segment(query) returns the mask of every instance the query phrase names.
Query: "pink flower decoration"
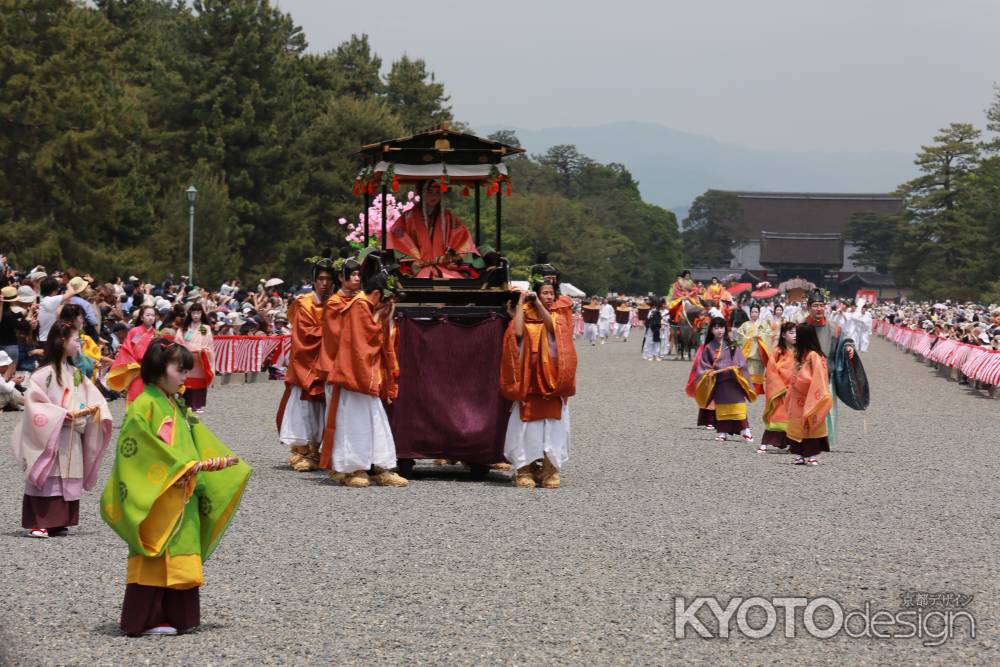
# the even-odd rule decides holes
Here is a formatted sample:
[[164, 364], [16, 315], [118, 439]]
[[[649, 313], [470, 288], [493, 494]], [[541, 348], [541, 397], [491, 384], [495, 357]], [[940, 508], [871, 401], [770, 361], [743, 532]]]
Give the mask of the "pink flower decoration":
[[42, 428], [48, 424], [48, 418], [46, 415], [38, 413], [32, 418], [32, 422], [35, 427]]

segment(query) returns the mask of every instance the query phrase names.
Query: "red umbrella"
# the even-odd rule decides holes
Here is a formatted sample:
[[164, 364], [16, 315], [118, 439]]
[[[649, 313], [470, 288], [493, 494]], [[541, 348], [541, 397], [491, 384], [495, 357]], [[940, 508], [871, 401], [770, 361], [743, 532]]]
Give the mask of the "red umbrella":
[[751, 296], [755, 298], [769, 298], [774, 296], [778, 294], [778, 288], [766, 288], [751, 292]]
[[729, 289], [728, 287], [728, 292], [734, 297], [751, 288], [753, 283], [734, 283]]

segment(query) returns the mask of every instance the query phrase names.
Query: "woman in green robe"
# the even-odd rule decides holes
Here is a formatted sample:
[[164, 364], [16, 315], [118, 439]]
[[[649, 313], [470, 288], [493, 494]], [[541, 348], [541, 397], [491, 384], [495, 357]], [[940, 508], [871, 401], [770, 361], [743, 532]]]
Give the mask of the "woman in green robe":
[[203, 584], [202, 566], [217, 546], [239, 504], [252, 469], [223, 445], [188, 409], [176, 394], [193, 364], [192, 354], [183, 346], [164, 338], [152, 341], [141, 362], [141, 375], [146, 388], [129, 407], [118, 440], [114, 466], [101, 498], [101, 516], [129, 546], [127, 584], [120, 625], [128, 636], [147, 634], [170, 635], [192, 629], [200, 623], [198, 588]]

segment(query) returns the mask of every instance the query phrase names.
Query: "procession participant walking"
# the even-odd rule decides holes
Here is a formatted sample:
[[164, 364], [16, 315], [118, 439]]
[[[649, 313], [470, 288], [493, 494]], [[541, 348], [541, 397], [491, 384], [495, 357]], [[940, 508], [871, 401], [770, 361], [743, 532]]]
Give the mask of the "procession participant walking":
[[786, 435], [788, 417], [784, 403], [789, 383], [795, 368], [795, 355], [796, 325], [790, 321], [781, 324], [777, 345], [773, 354], [769, 357], [765, 373], [764, 390], [765, 402], [763, 419], [766, 428], [757, 452], [766, 455], [768, 445], [784, 449], [788, 446]]
[[794, 371], [789, 382], [784, 404], [787, 415], [787, 435], [792, 453], [798, 455], [793, 464], [817, 465], [817, 454], [830, 451], [827, 417], [833, 406], [833, 397], [830, 390], [827, 360], [821, 347], [816, 328], [809, 324], [801, 324], [796, 327], [796, 350]]
[[626, 299], [619, 299], [618, 303], [615, 309], [615, 336], [620, 340], [627, 342], [631, 326], [632, 309]]
[[502, 395], [513, 402], [505, 439], [504, 454], [515, 470], [513, 481], [516, 487], [531, 488], [540, 485], [544, 488], [559, 488], [563, 469], [569, 458], [570, 417], [568, 399], [575, 394], [577, 358], [571, 335], [570, 300], [564, 296], [557, 298], [558, 272], [550, 265], [533, 267], [531, 284], [538, 292], [521, 293], [518, 302], [511, 310], [512, 320], [505, 333], [500, 370], [500, 387]]
[[280, 443], [290, 448], [289, 465], [298, 472], [317, 470], [326, 416], [326, 400], [324, 379], [318, 367], [323, 335], [323, 311], [336, 283], [336, 271], [332, 259], [324, 258], [313, 265], [313, 291], [296, 297], [289, 307], [287, 316], [291, 327], [291, 349], [285, 377], [285, 390], [277, 411], [276, 420]]
[[79, 350], [79, 332], [68, 322], [56, 321], [50, 328], [41, 365], [30, 377], [25, 395], [23, 418], [14, 436], [14, 452], [26, 475], [22, 506], [22, 524], [30, 536], [42, 538], [66, 533], [68, 527], [79, 524], [79, 503], [83, 490], [91, 490], [96, 484], [100, 463], [111, 436], [112, 425], [107, 403], [95, 385], [70, 362]]
[[593, 296], [588, 304], [584, 305], [581, 310], [584, 324], [584, 337], [592, 346], [596, 345], [598, 336], [599, 326], [598, 322], [601, 314], [601, 306], [597, 296]]
[[[835, 373], [838, 358], [842, 359], [842, 373], [846, 373], [846, 363], [857, 363], [854, 340], [844, 335], [841, 326], [831, 321], [826, 315], [827, 303], [824, 293], [818, 289], [812, 291], [808, 298], [808, 310], [803, 322], [814, 327], [821, 350], [824, 355], [829, 374], [828, 381], [828, 392], [836, 398], [835, 383]], [[826, 414], [829, 445], [835, 444], [836, 440], [838, 415], [838, 400], [833, 400], [830, 408]], [[866, 405], [867, 396], [848, 396], [855, 406]]]
[[170, 339], [158, 338], [149, 345], [140, 367], [145, 389], [130, 405], [118, 439], [114, 466], [101, 497], [101, 517], [128, 545], [127, 579], [119, 627], [128, 635], [174, 635], [200, 625], [200, 586], [204, 584], [202, 565], [212, 555], [237, 510], [252, 469], [241, 461], [196, 418], [176, 394], [194, 365], [194, 357], [185, 347]]
[[[327, 413], [319, 467], [331, 470], [329, 477], [347, 487], [367, 487], [370, 480], [381, 486], [405, 487], [409, 482], [393, 471], [397, 464], [395, 445], [382, 400], [390, 401], [396, 396], [398, 369], [392, 340], [394, 304], [377, 290], [368, 295], [362, 290], [361, 265], [353, 259], [347, 259], [341, 271], [341, 288], [329, 298], [324, 308], [322, 349], [318, 364], [326, 383]], [[369, 476], [369, 468], [375, 473]]]
[[184, 385], [185, 389], [183, 395], [185, 403], [198, 414], [203, 413], [207, 402], [207, 392], [214, 378], [214, 340], [210, 329], [204, 321], [204, 307], [198, 302], [190, 304], [180, 327], [174, 338], [189, 350], [194, 358], [194, 366], [187, 376]]
[[662, 322], [663, 316], [661, 310], [662, 301], [657, 300], [650, 309], [645, 321], [645, 330], [642, 354], [643, 358], [650, 361], [655, 360], [660, 361], [665, 355], [664, 348], [666, 344], [666, 340], [664, 336]]
[[157, 335], [155, 325], [157, 314], [153, 305], [144, 305], [139, 309], [138, 322], [127, 334], [105, 379], [106, 386], [115, 391], [126, 394], [126, 405], [130, 404], [142, 393], [144, 386], [140, 370], [143, 357], [150, 344]]
[[769, 323], [760, 318], [760, 307], [756, 304], [752, 304], [749, 309], [749, 320], [740, 325], [735, 334], [735, 340], [740, 347], [747, 362], [751, 380], [757, 393], [760, 394], [764, 393], [764, 373], [771, 350], [771, 329]]
[[601, 302], [600, 313], [598, 323], [598, 334], [601, 340], [602, 345], [606, 343], [611, 333], [611, 329], [615, 321], [615, 308], [605, 297]]
[[714, 318], [710, 323], [705, 344], [694, 370], [694, 394], [699, 408], [707, 408], [711, 403], [715, 402], [715, 425], [718, 441], [725, 441], [728, 435], [738, 435], [748, 442], [754, 441], [747, 417], [747, 403], [756, 400], [756, 393], [750, 380], [744, 357], [738, 346], [731, 339], [724, 319]]

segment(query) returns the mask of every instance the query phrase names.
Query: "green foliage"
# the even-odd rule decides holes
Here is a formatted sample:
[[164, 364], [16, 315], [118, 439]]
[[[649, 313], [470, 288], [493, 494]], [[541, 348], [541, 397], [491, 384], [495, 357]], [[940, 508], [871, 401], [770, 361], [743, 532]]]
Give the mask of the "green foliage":
[[386, 79], [386, 99], [390, 106], [399, 116], [407, 131], [413, 133], [439, 125], [443, 122], [451, 120], [452, 116], [450, 107], [446, 105], [450, 98], [444, 94], [444, 85], [435, 81], [435, 75], [427, 70], [425, 62], [421, 59], [412, 60], [404, 54], [401, 59], [393, 63]]
[[871, 212], [852, 213], [846, 232], [846, 238], [856, 244], [858, 250], [850, 258], [859, 265], [876, 268], [875, 270], [883, 273], [887, 272], [895, 254], [903, 221], [900, 216], [894, 215], [878, 214]]
[[[466, 126], [452, 118], [449, 96], [422, 59], [402, 56], [384, 73], [366, 35], [356, 35], [324, 55], [307, 54], [303, 31], [271, 0], [0, 0], [0, 228], [5, 252], [16, 265], [77, 266], [105, 278], [132, 273], [150, 277], [187, 274], [189, 221], [184, 189], [193, 184], [199, 191], [194, 224], [194, 281], [209, 286], [231, 276], [249, 280], [278, 274], [290, 281], [309, 275], [303, 259], [343, 244], [345, 230], [336, 222], [341, 216], [354, 220], [362, 205], [350, 190], [358, 165], [349, 155], [360, 146], [450, 121], [456, 130]], [[574, 282], [590, 292], [660, 290], [679, 264], [679, 238], [673, 214], [641, 201], [637, 184], [622, 164], [599, 165], [570, 146], [556, 146], [541, 156], [510, 159], [516, 196], [504, 199], [504, 249], [516, 267], [527, 267], [541, 250]], [[493, 243], [495, 199], [484, 198], [482, 241]], [[472, 201], [452, 195], [454, 209], [473, 226]], [[508, 131], [498, 138], [516, 146], [518, 138]]]
[[898, 282], [913, 289], [916, 296], [931, 298], [975, 298], [984, 283], [989, 263], [986, 248], [990, 246], [986, 223], [968, 206], [975, 172], [981, 161], [980, 132], [968, 124], [954, 123], [934, 137], [934, 144], [922, 148], [915, 161], [921, 172], [920, 176], [902, 185], [899, 190], [906, 203], [906, 220], [901, 226], [897, 248], [891, 263], [894, 276]]
[[[560, 270], [564, 279], [589, 293], [598, 294], [614, 291], [630, 293], [659, 292], [680, 264], [679, 237], [675, 215], [641, 200], [637, 184], [624, 166], [616, 164], [602, 165], [581, 154], [574, 146], [556, 146], [542, 156], [511, 158], [508, 162], [515, 188], [515, 196], [503, 200], [503, 249], [515, 268], [515, 277], [527, 279], [527, 267], [534, 262], [538, 253], [546, 253], [550, 262]], [[510, 131], [490, 137], [516, 146], [517, 138]], [[484, 221], [484, 240], [493, 241], [493, 216]]]
[[716, 190], [709, 190], [695, 199], [683, 224], [682, 241], [685, 260], [690, 264], [695, 265], [719, 266], [728, 264], [732, 257], [733, 244], [746, 238], [742, 223], [742, 209], [735, 194]]

